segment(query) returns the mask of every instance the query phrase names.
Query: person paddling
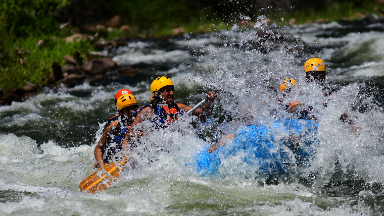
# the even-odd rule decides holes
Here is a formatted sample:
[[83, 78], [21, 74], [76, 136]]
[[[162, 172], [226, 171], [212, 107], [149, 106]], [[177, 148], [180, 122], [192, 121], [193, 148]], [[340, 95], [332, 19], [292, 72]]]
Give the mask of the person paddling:
[[138, 108], [138, 102], [133, 94], [121, 94], [116, 101], [116, 105], [118, 113], [116, 119], [109, 123], [106, 127], [104, 131], [95, 148], [94, 153], [96, 161], [93, 168], [101, 167], [115, 160], [121, 160], [123, 156], [119, 156], [119, 154], [124, 148], [123, 141], [125, 137], [130, 131], [130, 127], [134, 121], [135, 117], [135, 112]]
[[[313, 112], [313, 107], [311, 106], [304, 106], [304, 104], [298, 100], [296, 99], [289, 101], [289, 100], [287, 101], [288, 97], [290, 100], [297, 93], [292, 93], [293, 87], [296, 87], [296, 83], [297, 83], [295, 79], [285, 79], [280, 85], [279, 89], [279, 93], [282, 97], [278, 98], [277, 101], [280, 105], [282, 111], [283, 110], [286, 112], [294, 114], [295, 118], [297, 119], [316, 120], [316, 118]], [[276, 115], [277, 111], [278, 110], [273, 110], [272, 114]], [[297, 94], [300, 95], [304, 95], [301, 92]]]
[[296, 86], [296, 80], [292, 79], [286, 79], [280, 84], [279, 89], [280, 94], [281, 92], [282, 97], [277, 99], [277, 101], [280, 105], [284, 107], [284, 109], [290, 113], [294, 113], [297, 109], [298, 105], [299, 106], [303, 104], [299, 102], [301, 101], [296, 100], [292, 102], [289, 102], [289, 104], [284, 104], [284, 98], [291, 94], [292, 88]]
[[[116, 108], [116, 104], [119, 97], [124, 94], [134, 94], [128, 89], [122, 89], [120, 90], [116, 93], [114, 103]], [[109, 118], [104, 126], [103, 131], [104, 132], [107, 127], [119, 117], [119, 111], [117, 114]]]
[[[152, 83], [150, 87], [151, 95], [151, 103], [143, 106], [136, 112], [137, 116], [135, 120], [134, 125], [148, 119], [152, 121], [156, 129], [161, 128], [166, 128], [170, 124], [178, 119], [185, 112], [187, 112], [193, 108], [181, 103], [175, 103], [174, 98], [174, 85], [171, 79], [164, 76], [156, 78]], [[205, 117], [211, 114], [213, 108], [213, 104], [217, 96], [215, 92], [211, 91], [207, 96], [207, 103], [203, 108], [199, 108], [192, 112], [192, 116], [193, 115], [201, 117]]]
[[[280, 84], [279, 89], [279, 91], [282, 97], [278, 98], [277, 100], [278, 106], [279, 104], [279, 109], [275, 109], [271, 110], [270, 114], [274, 116], [278, 119], [281, 120], [281, 116], [279, 118], [278, 112], [279, 114], [281, 110], [282, 111], [286, 114], [281, 115], [285, 117], [287, 113], [289, 113], [294, 114], [294, 118], [297, 119], [305, 119], [309, 120], [308, 115], [308, 110], [312, 110], [312, 108], [308, 106], [308, 109], [301, 109], [301, 107], [305, 105], [304, 104], [297, 100], [291, 101], [287, 103], [285, 100], [286, 97], [291, 96], [293, 87], [296, 87], [296, 80], [292, 79], [286, 79]], [[232, 133], [230, 134], [224, 135], [221, 140], [217, 143], [209, 147], [208, 152], [211, 153], [226, 143], [227, 141], [235, 139], [235, 135], [236, 134]], [[254, 125], [248, 125], [248, 127], [254, 127]], [[292, 137], [288, 137], [289, 140], [292, 140]]]
[[[328, 105], [328, 101], [330, 101], [332, 96], [336, 94], [340, 90], [333, 87], [326, 86], [326, 67], [324, 61], [319, 58], [309, 58], [304, 64], [305, 79], [308, 83], [320, 86], [322, 90], [322, 95], [324, 98], [322, 105], [326, 108]], [[287, 109], [290, 113], [295, 113], [301, 119], [317, 119], [313, 114], [313, 107], [304, 105], [304, 104], [297, 100], [289, 102]], [[354, 118], [348, 114], [350, 112], [345, 111], [340, 117], [340, 121], [346, 122], [351, 126], [354, 133], [358, 135], [360, 129], [357, 125], [355, 118]], [[288, 81], [286, 80], [280, 85], [280, 91], [284, 91], [286, 85], [289, 86], [289, 83], [284, 83]], [[292, 82], [290, 86], [295, 86], [297, 82], [290, 80]], [[302, 91], [300, 94], [303, 95]], [[312, 114], [308, 113], [312, 112]]]
[[[323, 96], [327, 99], [323, 101], [323, 106], [326, 107], [329, 100], [331, 99], [330, 96], [335, 95], [338, 91], [339, 89], [331, 87], [325, 85], [326, 73], [326, 67], [324, 61], [319, 58], [310, 58], [305, 62], [304, 67], [304, 71], [306, 75], [306, 81], [309, 83], [313, 83], [322, 87], [323, 95]], [[357, 136], [359, 133], [360, 128], [357, 125], [356, 121], [356, 117], [352, 117], [347, 110], [340, 116], [340, 121], [346, 122], [350, 125], [351, 125], [353, 131]]]

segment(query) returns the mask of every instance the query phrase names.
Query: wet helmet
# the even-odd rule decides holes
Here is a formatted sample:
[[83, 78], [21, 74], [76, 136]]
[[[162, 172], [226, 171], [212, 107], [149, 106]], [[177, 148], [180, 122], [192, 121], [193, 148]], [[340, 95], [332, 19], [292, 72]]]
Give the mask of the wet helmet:
[[164, 76], [156, 78], [153, 82], [152, 82], [150, 87], [151, 95], [151, 102], [154, 99], [153, 94], [153, 93], [158, 91], [162, 88], [166, 86], [174, 86], [172, 81], [171, 79]]
[[296, 86], [296, 81], [293, 79], [286, 79], [280, 84], [279, 91], [285, 90], [283, 89], [290, 88]]
[[304, 65], [304, 70], [305, 72], [318, 71], [326, 71], [325, 63], [319, 58], [311, 58], [306, 61]]
[[116, 108], [117, 106], [117, 111], [121, 111], [123, 108], [128, 107], [134, 105], [138, 105], [137, 99], [136, 99], [134, 95], [130, 94], [123, 94], [117, 99]]
[[120, 90], [116, 93], [115, 100], [117, 100], [121, 95], [128, 94], [133, 94], [130, 90], [126, 89], [122, 89]]

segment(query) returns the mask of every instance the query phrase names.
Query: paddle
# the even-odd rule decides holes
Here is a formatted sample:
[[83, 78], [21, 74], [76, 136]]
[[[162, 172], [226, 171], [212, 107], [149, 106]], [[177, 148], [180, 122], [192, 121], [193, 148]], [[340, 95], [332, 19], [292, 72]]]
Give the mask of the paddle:
[[[125, 161], [120, 162], [119, 161], [117, 166], [114, 162], [113, 162], [109, 164], [105, 165], [98, 170], [94, 172], [86, 178], [80, 182], [78, 191], [84, 191], [89, 193], [93, 193], [100, 192], [106, 189], [110, 186], [111, 186], [113, 182], [115, 182], [120, 175], [124, 168], [124, 166], [127, 162], [126, 159]], [[206, 100], [207, 99], [204, 99], [200, 102], [190, 110], [186, 114], [190, 114], [203, 104]]]
[[204, 103], [205, 103], [206, 99], [204, 99], [195, 106], [187, 112], [188, 115], [191, 114]]
[[125, 161], [117, 162], [117, 165], [113, 162], [109, 164], [105, 165], [98, 170], [94, 172], [86, 178], [80, 182], [78, 191], [84, 191], [89, 193], [93, 193], [100, 192], [106, 189], [110, 186], [111, 186], [113, 182], [115, 182], [120, 175], [123, 170], [124, 170], [124, 166], [127, 162], [126, 159]]

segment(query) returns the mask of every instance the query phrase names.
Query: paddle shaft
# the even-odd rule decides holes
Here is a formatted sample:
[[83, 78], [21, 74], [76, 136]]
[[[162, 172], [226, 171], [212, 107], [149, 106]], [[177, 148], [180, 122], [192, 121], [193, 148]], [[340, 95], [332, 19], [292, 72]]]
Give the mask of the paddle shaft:
[[190, 110], [187, 112], [188, 115], [191, 114], [204, 103], [206, 102], [206, 99], [204, 99], [200, 102]]

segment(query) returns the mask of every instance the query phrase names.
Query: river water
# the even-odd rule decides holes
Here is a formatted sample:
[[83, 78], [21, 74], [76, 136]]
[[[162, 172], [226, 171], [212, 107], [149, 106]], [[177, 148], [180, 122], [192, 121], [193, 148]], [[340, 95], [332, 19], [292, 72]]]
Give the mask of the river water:
[[[363, 23], [333, 23], [278, 27], [273, 24], [267, 25], [261, 18], [252, 29], [244, 29], [234, 26], [231, 30], [199, 35], [185, 34], [181, 37], [167, 40], [154, 39], [141, 41], [135, 40], [129, 41], [129, 45], [112, 51], [109, 55], [122, 67], [129, 66], [141, 71], [135, 78], [113, 79], [98, 83], [86, 83], [70, 88], [44, 89], [42, 93], [23, 102], [0, 107], [0, 173], [0, 215], [380, 215], [384, 213], [383, 191], [384, 187], [384, 110], [384, 25], [379, 22]], [[319, 128], [317, 138], [321, 141], [309, 165], [305, 167], [295, 166], [289, 172], [273, 178], [257, 175], [257, 167], [244, 167], [240, 159], [235, 157], [225, 161], [220, 176], [199, 176], [193, 165], [194, 155], [205, 146], [216, 143], [223, 134], [235, 132], [237, 128], [254, 123], [264, 123], [274, 120], [269, 111], [275, 107], [279, 83], [288, 77], [298, 80], [298, 89], [305, 94], [296, 94], [303, 103], [314, 105], [319, 119]], [[124, 172], [114, 186], [101, 193], [89, 194], [77, 191], [79, 182], [91, 173], [94, 160], [93, 151], [104, 122], [115, 113], [113, 102], [115, 93], [122, 88], [129, 88], [138, 99], [141, 106], [150, 100], [149, 86], [152, 80], [161, 74], [170, 77], [175, 85], [175, 101], [194, 106], [212, 89], [219, 95], [212, 115], [207, 121], [185, 116], [167, 130], [151, 132], [135, 151], [136, 168]], [[328, 102], [328, 107], [323, 106], [319, 87], [306, 83], [304, 79], [303, 64], [310, 57], [321, 57], [327, 65], [327, 83], [340, 89]], [[359, 134], [353, 132], [349, 124], [340, 121], [340, 116], [345, 110], [354, 117], [360, 129]], [[150, 127], [145, 122], [141, 127]], [[111, 75], [118, 73], [112, 70]]]

